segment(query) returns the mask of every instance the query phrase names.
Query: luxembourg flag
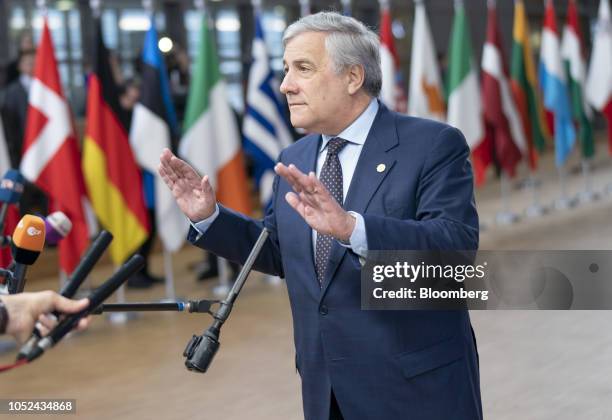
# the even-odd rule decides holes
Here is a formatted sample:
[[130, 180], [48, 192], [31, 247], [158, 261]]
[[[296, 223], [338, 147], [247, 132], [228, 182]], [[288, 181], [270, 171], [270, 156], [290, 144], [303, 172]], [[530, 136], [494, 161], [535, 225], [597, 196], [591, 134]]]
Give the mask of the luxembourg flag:
[[552, 0], [547, 0], [541, 45], [540, 55], [539, 78], [543, 93], [544, 107], [554, 114], [555, 123], [554, 128], [556, 164], [558, 168], [563, 166], [567, 160], [574, 146], [576, 135], [571, 110], [566, 77], [561, 58], [561, 47], [559, 39], [555, 14]]

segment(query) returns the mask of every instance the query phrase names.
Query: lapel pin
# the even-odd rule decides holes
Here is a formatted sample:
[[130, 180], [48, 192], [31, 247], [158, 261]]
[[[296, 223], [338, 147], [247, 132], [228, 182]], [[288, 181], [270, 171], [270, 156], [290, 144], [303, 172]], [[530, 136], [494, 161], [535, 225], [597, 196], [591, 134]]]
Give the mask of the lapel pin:
[[378, 173], [381, 173], [385, 171], [386, 167], [386, 165], [381, 163], [381, 164], [378, 165], [376, 169]]

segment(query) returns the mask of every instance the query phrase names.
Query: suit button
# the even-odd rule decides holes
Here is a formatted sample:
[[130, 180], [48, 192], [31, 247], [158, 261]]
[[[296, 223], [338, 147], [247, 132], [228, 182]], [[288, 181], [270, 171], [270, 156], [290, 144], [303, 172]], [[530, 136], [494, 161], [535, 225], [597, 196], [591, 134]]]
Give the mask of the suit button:
[[321, 305], [319, 312], [322, 315], [327, 315], [328, 313], [328, 307], [325, 305]]

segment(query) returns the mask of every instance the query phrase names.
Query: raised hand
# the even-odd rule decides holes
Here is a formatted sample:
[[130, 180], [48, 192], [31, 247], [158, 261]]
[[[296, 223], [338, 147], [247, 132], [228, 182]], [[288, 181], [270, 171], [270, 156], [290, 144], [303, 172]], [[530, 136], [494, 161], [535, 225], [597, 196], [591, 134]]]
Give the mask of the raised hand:
[[216, 199], [214, 191], [209, 181], [208, 176], [201, 177], [189, 164], [175, 156], [169, 149], [164, 149], [160, 158], [160, 164], [158, 168], [158, 172], [166, 184], [170, 189], [181, 211], [193, 222], [198, 222], [209, 217], [214, 213], [216, 204]]
[[314, 173], [305, 174], [292, 164], [287, 166], [279, 162], [275, 167], [275, 172], [289, 183], [294, 191], [286, 194], [285, 199], [304, 219], [309, 226], [321, 234], [330, 235], [347, 243], [355, 226], [355, 218], [345, 211], [324, 186], [316, 177]]

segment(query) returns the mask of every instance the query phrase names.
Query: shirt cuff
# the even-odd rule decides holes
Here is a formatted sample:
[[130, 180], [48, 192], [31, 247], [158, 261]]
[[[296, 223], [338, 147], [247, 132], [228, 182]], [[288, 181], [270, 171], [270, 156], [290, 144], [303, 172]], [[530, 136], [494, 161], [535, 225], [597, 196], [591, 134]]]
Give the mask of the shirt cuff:
[[190, 220], [191, 226], [198, 232], [194, 241], [198, 241], [216, 219], [220, 212], [218, 204], [216, 204], [214, 213], [206, 219], [196, 222]]
[[365, 227], [365, 223], [363, 217], [358, 213], [351, 211], [348, 212], [355, 218], [356, 222], [348, 243], [340, 241], [339, 242], [343, 247], [351, 248], [354, 253], [360, 256], [366, 258], [368, 250], [366, 232]]

